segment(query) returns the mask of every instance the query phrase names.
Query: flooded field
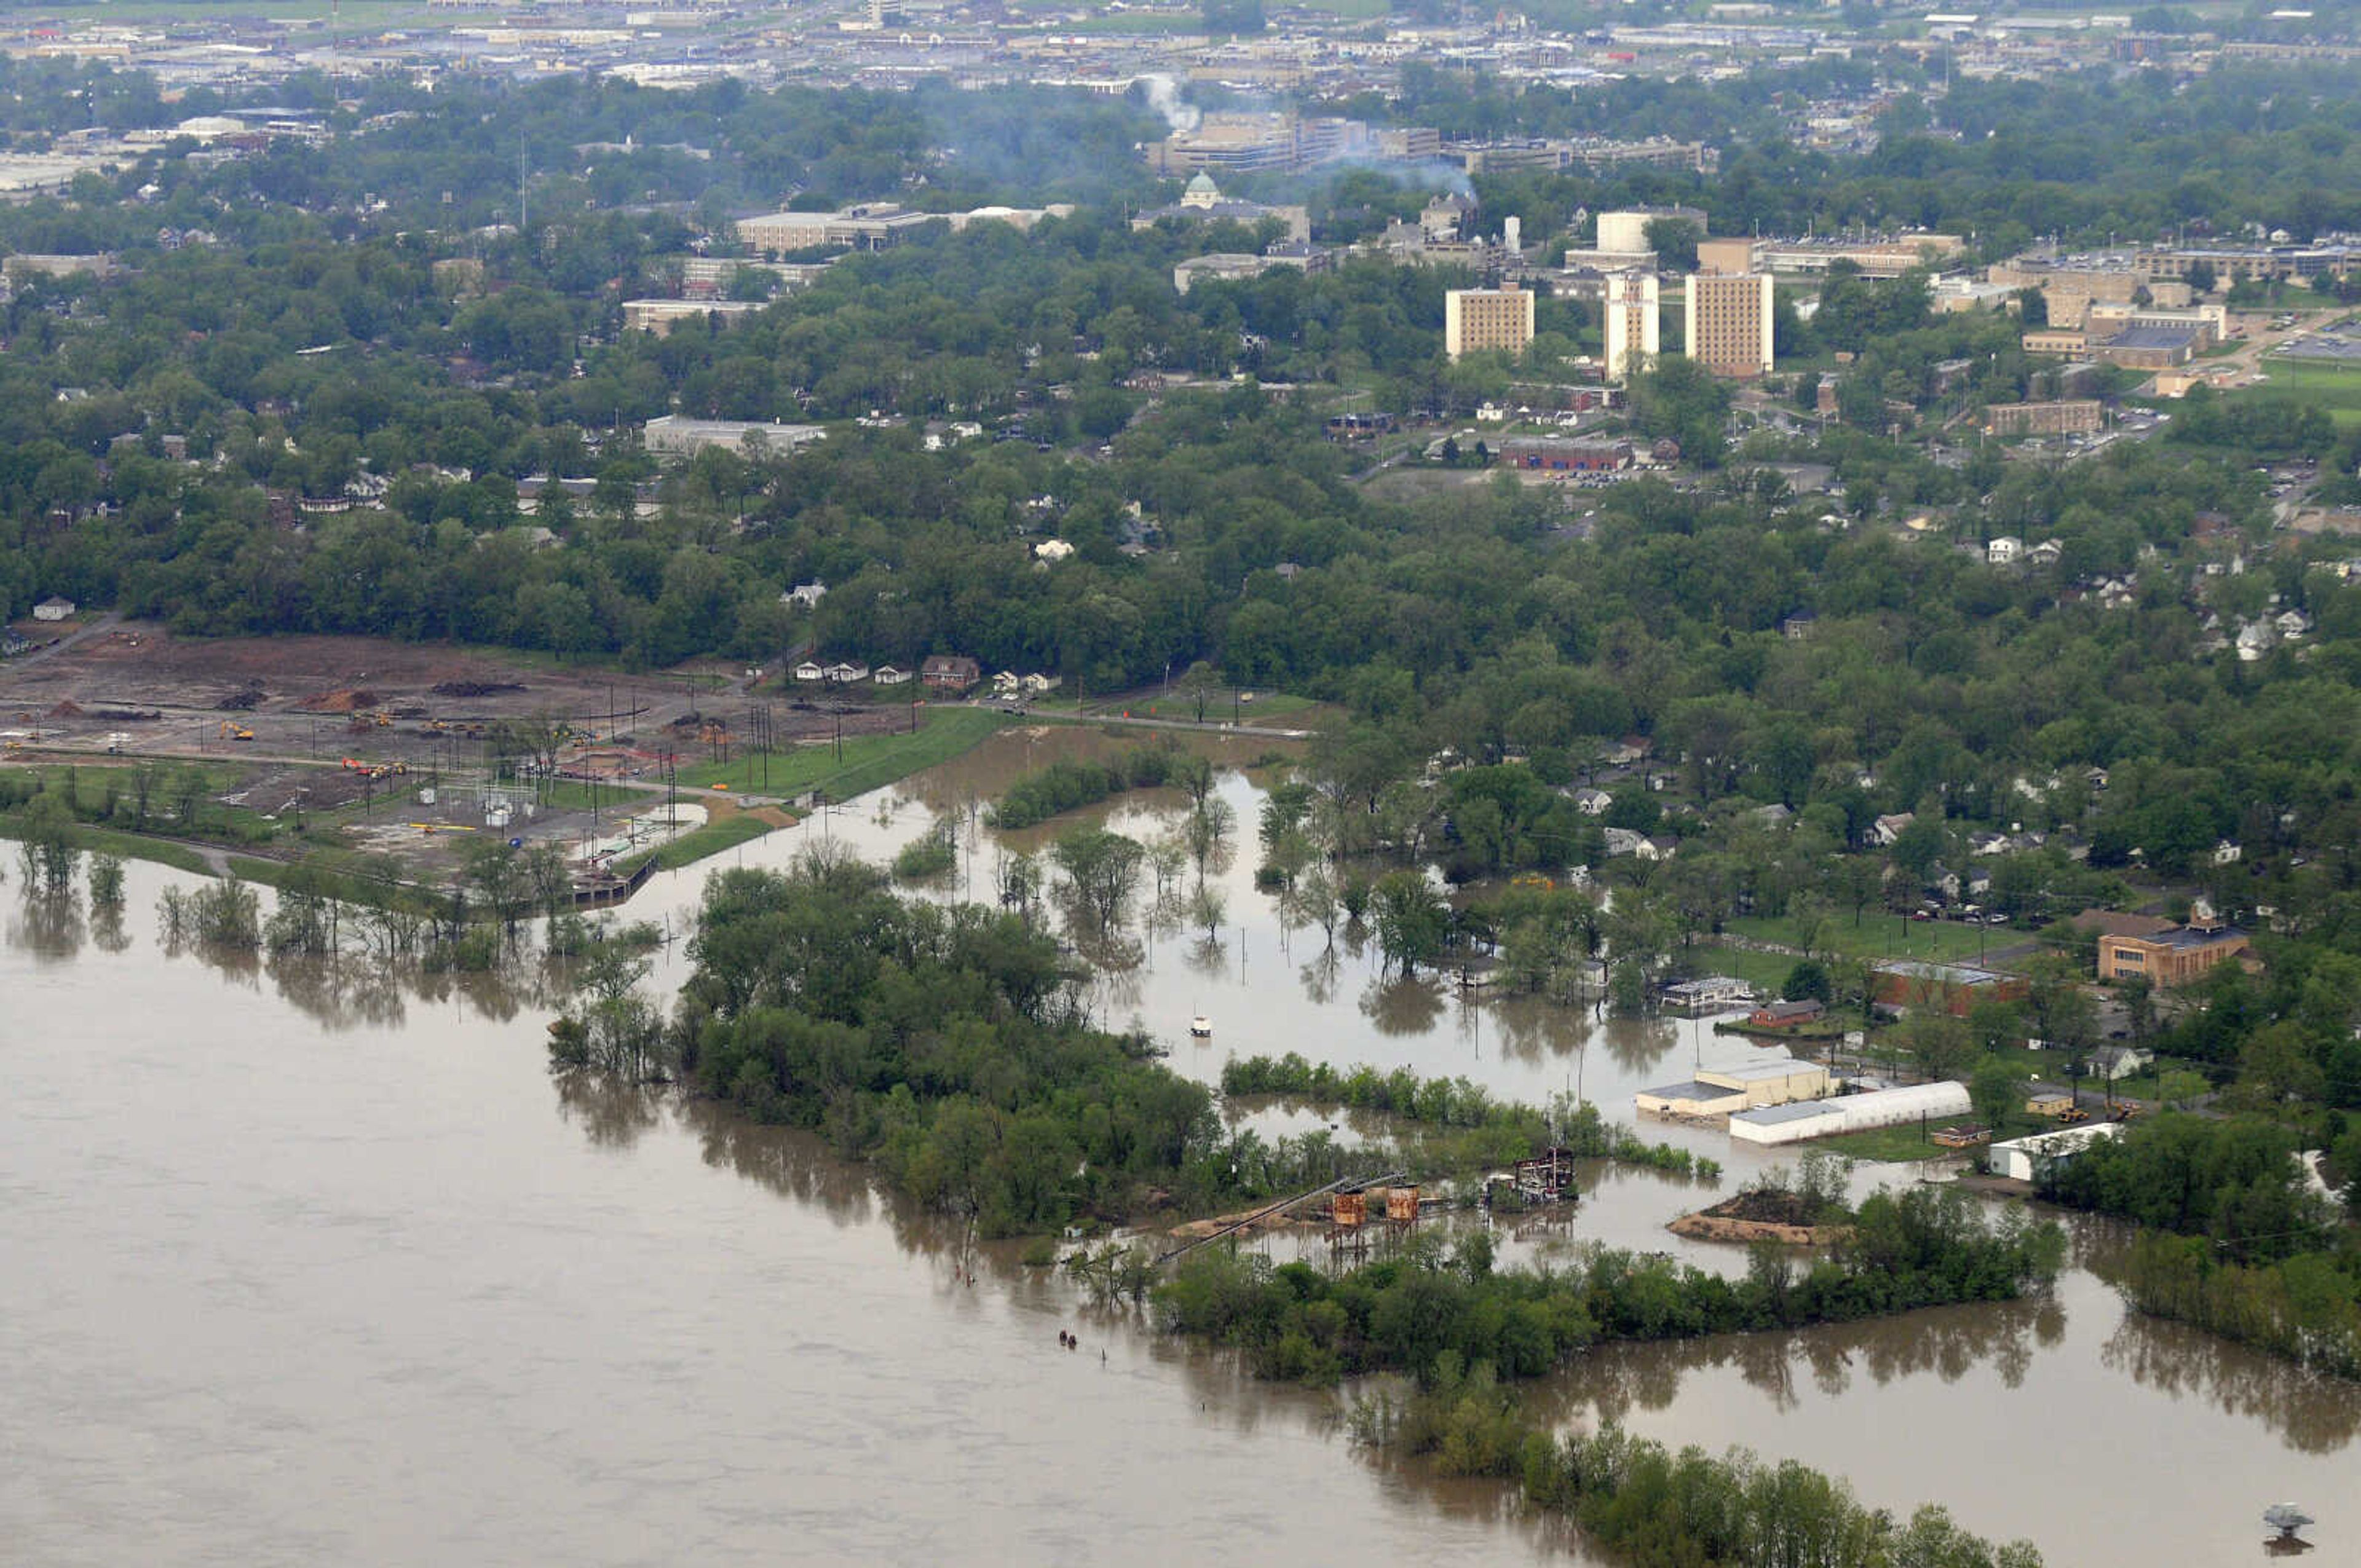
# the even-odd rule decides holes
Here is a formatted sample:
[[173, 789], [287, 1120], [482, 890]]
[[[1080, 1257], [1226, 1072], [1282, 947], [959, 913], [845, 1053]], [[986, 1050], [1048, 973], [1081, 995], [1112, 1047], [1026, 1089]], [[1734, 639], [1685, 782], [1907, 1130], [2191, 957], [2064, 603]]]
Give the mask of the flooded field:
[[[0, 1310], [12, 1347], [0, 1367], [0, 1556], [26, 1563], [782, 1561], [1148, 1562], [1582, 1560], [1578, 1543], [1506, 1511], [1499, 1490], [1378, 1466], [1346, 1443], [1336, 1397], [1251, 1384], [1222, 1358], [1157, 1338], [1131, 1312], [1100, 1312], [1008, 1245], [970, 1249], [804, 1139], [656, 1096], [553, 1080], [542, 1047], [555, 999], [537, 970], [462, 982], [337, 962], [221, 967], [159, 951], [150, 911], [172, 873], [136, 865], [123, 925], [22, 902], [17, 878], [0, 889], [0, 981], [14, 1005], [0, 1052]], [[2031, 1537], [2053, 1565], [2218, 1562], [2257, 1553], [2261, 1507], [2284, 1496], [2306, 1502], [2326, 1562], [2360, 1539], [2361, 1393], [2175, 1327], [2131, 1320], [2088, 1264], [2113, 1243], [2104, 1226], [2076, 1227], [2078, 1265], [2046, 1299], [1790, 1334], [1609, 1350], [1551, 1379], [1535, 1397], [1568, 1423], [1615, 1417], [1647, 1435], [1796, 1458], [1850, 1478], [1869, 1503], [1903, 1509], [1937, 1500], [1982, 1534]], [[1141, 932], [1137, 963], [1096, 982], [1101, 1015], [1150, 1028], [1180, 1070], [1212, 1080], [1230, 1055], [1270, 1050], [1466, 1076], [1516, 1099], [1578, 1090], [1623, 1120], [1633, 1090], [1755, 1048], [1688, 1022], [1630, 1022], [1378, 980], [1374, 954], [1283, 926], [1252, 883], [1253, 784], [1234, 773], [1223, 781], [1245, 839], [1213, 883], [1225, 907], [1217, 931]], [[1018, 731], [943, 771], [733, 851], [732, 863], [783, 863], [813, 838], [883, 854], [1027, 766]], [[1742, 1257], [1662, 1232], [1705, 1190], [1646, 1172], [1593, 1168], [1565, 1224], [1526, 1224], [1512, 1257], [1595, 1238], [1742, 1267]], [[658, 876], [629, 909], [679, 934], [692, 916], [703, 870]], [[958, 882], [988, 888], [1003, 844], [982, 829], [962, 836]], [[1246, 1113], [1266, 1136], [1349, 1117], [1267, 1102]], [[1729, 1162], [1734, 1181], [1760, 1167], [1716, 1132], [1648, 1127]], [[1150, 795], [1102, 808], [1117, 828], [1151, 834], [1172, 804]], [[669, 992], [686, 962], [675, 945], [652, 983]]]

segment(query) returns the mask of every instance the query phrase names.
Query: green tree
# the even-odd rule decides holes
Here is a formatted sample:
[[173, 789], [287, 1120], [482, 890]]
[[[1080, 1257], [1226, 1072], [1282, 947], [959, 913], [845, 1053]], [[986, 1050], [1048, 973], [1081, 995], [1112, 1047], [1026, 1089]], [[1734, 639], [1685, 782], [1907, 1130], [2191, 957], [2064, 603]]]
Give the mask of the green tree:
[[2018, 1065], [2002, 1055], [1988, 1055], [1975, 1064], [1970, 1074], [1968, 1084], [1971, 1102], [1982, 1124], [1996, 1132], [2021, 1112], [2026, 1098], [2029, 1081]]
[[1448, 911], [1422, 873], [1412, 871], [1396, 871], [1380, 877], [1375, 886], [1372, 904], [1380, 951], [1387, 967], [1398, 967], [1405, 977], [1412, 974], [1419, 964], [1433, 962], [1442, 952], [1448, 927]]

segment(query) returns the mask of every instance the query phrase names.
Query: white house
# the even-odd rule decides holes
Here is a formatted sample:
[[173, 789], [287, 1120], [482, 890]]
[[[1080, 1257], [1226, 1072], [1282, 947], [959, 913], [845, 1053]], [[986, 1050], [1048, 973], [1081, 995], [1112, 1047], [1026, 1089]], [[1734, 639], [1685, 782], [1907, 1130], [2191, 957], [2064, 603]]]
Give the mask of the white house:
[[1993, 566], [2014, 565], [2021, 559], [2024, 554], [2023, 541], [2016, 536], [2002, 535], [1990, 540], [1986, 546], [1987, 564]]
[[877, 667], [873, 677], [874, 684], [883, 686], [908, 684], [914, 677], [914, 672], [905, 668], [888, 663]]
[[1646, 835], [1631, 829], [1609, 828], [1604, 830], [1605, 847], [1609, 859], [1630, 854], [1642, 861], [1655, 861], [1665, 858], [1666, 852], [1663, 847]]
[[1875, 845], [1882, 848], [1890, 848], [1895, 843], [1904, 831], [1914, 824], [1915, 813], [1905, 812], [1877, 817], [1874, 820], [1870, 837]]
[[34, 620], [48, 622], [60, 622], [72, 618], [78, 610], [74, 602], [60, 597], [52, 597], [37, 604], [33, 611]]
[[2219, 866], [2238, 862], [2243, 858], [2243, 847], [2237, 842], [2225, 838], [2218, 841], [2213, 851], [2212, 860], [2213, 864]]
[[1612, 797], [1605, 791], [1591, 786], [1573, 792], [1571, 798], [1576, 808], [1586, 816], [1596, 817], [1602, 816], [1612, 806]]
[[1039, 696], [1056, 689], [1062, 685], [1062, 676], [1036, 673], [1024, 675], [1021, 682], [1022, 689], [1029, 695]]
[[816, 580], [809, 583], [799, 584], [781, 595], [782, 602], [796, 605], [807, 610], [815, 609], [829, 590], [824, 581]]
[[1038, 562], [1052, 563], [1061, 561], [1071, 556], [1074, 552], [1074, 546], [1062, 539], [1052, 538], [1042, 541], [1034, 547], [1033, 553]]
[[792, 672], [794, 680], [803, 683], [818, 683], [826, 678], [826, 668], [814, 660], [807, 659], [796, 663]]
[[824, 673], [826, 680], [833, 684], [853, 684], [867, 680], [870, 676], [870, 668], [864, 663], [848, 661], [840, 661], [828, 666]]

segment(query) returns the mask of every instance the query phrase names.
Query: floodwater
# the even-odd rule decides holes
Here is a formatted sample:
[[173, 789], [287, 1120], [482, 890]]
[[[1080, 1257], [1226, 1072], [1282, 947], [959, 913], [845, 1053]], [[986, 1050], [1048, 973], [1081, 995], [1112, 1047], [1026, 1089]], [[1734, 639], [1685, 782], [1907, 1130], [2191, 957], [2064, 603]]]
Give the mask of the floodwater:
[[[420, 981], [361, 963], [222, 966], [159, 951], [151, 909], [175, 873], [136, 864], [120, 927], [0, 894], [0, 983], [10, 1001], [0, 1127], [0, 1556], [12, 1563], [677, 1562], [752, 1553], [775, 1562], [1139, 1562], [1581, 1559], [1576, 1544], [1506, 1509], [1501, 1490], [1371, 1464], [1345, 1441], [1335, 1398], [1247, 1382], [1224, 1359], [1155, 1337], [1128, 1311], [1098, 1312], [1007, 1246], [970, 1249], [806, 1140], [649, 1095], [551, 1079], [541, 1048], [553, 998], [535, 977]], [[2254, 1555], [2267, 1502], [2304, 1502], [2326, 1562], [2361, 1540], [2361, 1395], [2186, 1330], [2134, 1320], [2080, 1263], [2048, 1299], [1787, 1335], [1608, 1350], [1542, 1386], [1536, 1398], [1568, 1423], [1611, 1417], [1667, 1442], [1744, 1445], [1844, 1475], [1876, 1506], [1941, 1502], [1979, 1532], [2031, 1537], [2053, 1563], [2208, 1563]], [[1373, 958], [1281, 927], [1251, 883], [1253, 790], [1229, 776], [1244, 841], [1216, 883], [1227, 913], [1213, 953], [1189, 931], [1156, 937], [1099, 997], [1110, 1023], [1140, 1017], [1184, 1070], [1212, 1079], [1231, 1052], [1276, 1051], [1465, 1075], [1519, 1099], [1579, 1087], [1620, 1117], [1631, 1090], [1753, 1048], [1688, 1024], [1620, 1022], [1378, 985]], [[1732, 1263], [1660, 1227], [1703, 1197], [1693, 1184], [1614, 1169], [1563, 1226], [1531, 1224], [1515, 1252], [1546, 1257], [1570, 1235]], [[1007, 762], [1007, 740], [881, 802], [862, 802], [739, 851], [744, 864], [782, 863], [809, 837], [888, 850]], [[702, 871], [657, 878], [629, 912], [685, 928]], [[1281, 1103], [1250, 1112], [1266, 1136], [1322, 1123]], [[1750, 1169], [1719, 1134], [1649, 1127]], [[1126, 831], [1154, 830], [1151, 797], [1103, 812]], [[961, 867], [988, 887], [994, 836], [978, 832]], [[2105, 1228], [2080, 1225], [2078, 1254], [2103, 1254]], [[1214, 1017], [1211, 1045], [1185, 1038], [1195, 1012]]]

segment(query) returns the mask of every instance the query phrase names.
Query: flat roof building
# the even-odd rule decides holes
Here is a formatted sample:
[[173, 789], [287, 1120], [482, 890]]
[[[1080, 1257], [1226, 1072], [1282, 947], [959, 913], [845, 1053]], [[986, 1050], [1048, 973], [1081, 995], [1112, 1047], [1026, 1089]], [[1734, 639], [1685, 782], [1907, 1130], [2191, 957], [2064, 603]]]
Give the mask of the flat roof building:
[[1632, 466], [1636, 454], [1630, 441], [1587, 440], [1544, 436], [1514, 438], [1502, 442], [1499, 459], [1508, 468], [1537, 472], [1589, 473], [1620, 472]]
[[1597, 219], [1596, 249], [1612, 252], [1653, 252], [1645, 233], [1650, 225], [1660, 221], [1682, 221], [1694, 225], [1701, 235], [1708, 227], [1708, 214], [1703, 210], [1677, 205], [1640, 207], [1598, 213]]
[[818, 425], [699, 419], [667, 414], [647, 422], [642, 430], [642, 444], [649, 453], [668, 456], [689, 456], [709, 446], [721, 446], [741, 453], [755, 450], [775, 455], [823, 438], [825, 431]]
[[2037, 434], [2085, 433], [2098, 431], [2103, 425], [2103, 405], [2096, 400], [2067, 400], [1991, 405], [1985, 410], [1984, 427], [1986, 433], [2002, 436]]
[[1469, 353], [1498, 350], [1519, 355], [1532, 343], [1535, 332], [1534, 294], [1513, 285], [1496, 290], [1455, 290], [1445, 291], [1445, 349], [1448, 359], [1456, 360]]
[[1620, 379], [1652, 367], [1660, 351], [1661, 312], [1659, 278], [1652, 270], [1615, 273], [1607, 278], [1603, 321], [1606, 364], [1609, 379]]
[[1711, 1118], [1751, 1109], [1818, 1099], [1830, 1091], [1832, 1082], [1825, 1067], [1788, 1057], [1697, 1071], [1692, 1080], [1640, 1091], [1635, 1097], [1635, 1108], [1644, 1113], [1686, 1118]]
[[2210, 921], [2147, 936], [2110, 934], [2100, 937], [2097, 959], [2098, 979], [2112, 982], [2143, 977], [2158, 989], [2178, 988], [2201, 977], [2218, 965], [2250, 950], [2251, 941], [2246, 932], [2215, 922]]
[[1769, 273], [1730, 275], [1701, 272], [1689, 277], [1685, 305], [1685, 340], [1687, 355], [1717, 374], [1749, 378], [1770, 372], [1773, 367], [1773, 280]]
[[625, 331], [645, 331], [661, 338], [684, 321], [705, 321], [719, 329], [762, 308], [757, 303], [743, 302], [655, 298], [623, 302], [621, 321]]
[[1842, 1096], [1804, 1103], [1790, 1103], [1747, 1110], [1731, 1114], [1727, 1127], [1733, 1140], [1763, 1145], [1781, 1145], [1818, 1137], [1911, 1123], [1945, 1120], [1969, 1113], [1972, 1103], [1965, 1085], [1946, 1080]]
[[2025, 977], [1963, 964], [1948, 964], [1903, 959], [1880, 962], [1871, 968], [1875, 1003], [1890, 1007], [1943, 1011], [1964, 1017], [1978, 1001], [2015, 1002], [2026, 999], [2030, 991]]

